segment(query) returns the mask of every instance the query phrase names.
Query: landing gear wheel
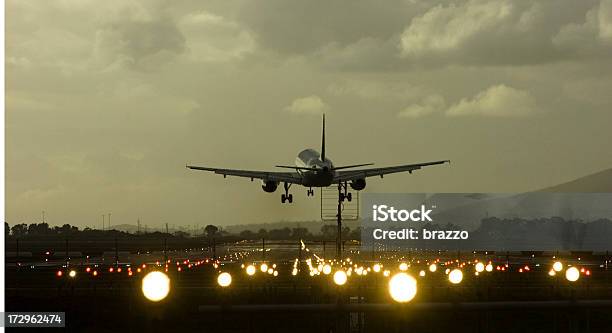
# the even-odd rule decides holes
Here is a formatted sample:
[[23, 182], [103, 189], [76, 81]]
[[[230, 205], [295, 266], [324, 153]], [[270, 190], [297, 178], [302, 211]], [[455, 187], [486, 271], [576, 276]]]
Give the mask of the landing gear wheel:
[[347, 199], [350, 203], [352, 200], [352, 194], [350, 193], [349, 192], [346, 196]]
[[291, 185], [290, 183], [285, 182], [284, 184], [285, 194], [282, 194], [281, 197], [281, 202], [284, 203], [287, 201], [290, 203], [292, 203], [293, 198], [291, 194], [288, 193]]
[[313, 189], [309, 189], [308, 191], [307, 189], [307, 196], [314, 196], [314, 191]]

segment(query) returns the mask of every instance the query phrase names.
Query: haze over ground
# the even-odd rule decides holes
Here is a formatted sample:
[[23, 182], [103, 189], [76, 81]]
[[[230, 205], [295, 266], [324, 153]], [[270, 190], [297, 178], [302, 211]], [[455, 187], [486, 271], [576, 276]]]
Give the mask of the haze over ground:
[[101, 226], [101, 215], [112, 211], [112, 224], [141, 222], [161, 226], [164, 222], [193, 225], [212, 221], [224, 225], [285, 220], [314, 220], [319, 215], [317, 198], [306, 198], [306, 188], [293, 187], [294, 205], [280, 205], [280, 193], [264, 194], [258, 182], [186, 170], [186, 162], [219, 167], [272, 170], [274, 164], [290, 164], [301, 149], [320, 146], [320, 114], [325, 111], [328, 117], [327, 152], [336, 164], [376, 162], [377, 166], [445, 159], [453, 164], [368, 181], [367, 192], [515, 192], [543, 188], [612, 167], [612, 151], [605, 146], [612, 140], [609, 88], [612, 84], [612, 1], [421, 1], [344, 1], [331, 3], [323, 1], [181, 1], [6, 1], [6, 211], [9, 224], [38, 222], [44, 209], [48, 223]]

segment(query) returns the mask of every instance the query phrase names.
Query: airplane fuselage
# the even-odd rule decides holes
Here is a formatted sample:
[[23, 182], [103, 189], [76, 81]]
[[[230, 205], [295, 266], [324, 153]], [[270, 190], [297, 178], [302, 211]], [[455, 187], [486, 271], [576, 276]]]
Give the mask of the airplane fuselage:
[[303, 180], [302, 185], [308, 187], [326, 187], [331, 185], [334, 178], [335, 171], [333, 171], [333, 164], [331, 160], [326, 157], [323, 161], [321, 158], [321, 154], [313, 149], [305, 149], [299, 153], [295, 161], [296, 166], [302, 168], [313, 168], [317, 170], [308, 170], [298, 169], [298, 172], [301, 176]]

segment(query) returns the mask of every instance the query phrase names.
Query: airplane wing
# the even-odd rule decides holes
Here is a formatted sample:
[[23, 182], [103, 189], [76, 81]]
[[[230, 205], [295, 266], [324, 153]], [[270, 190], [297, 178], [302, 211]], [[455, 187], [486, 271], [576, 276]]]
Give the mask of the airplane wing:
[[338, 171], [334, 179], [334, 183], [349, 181], [375, 176], [381, 176], [388, 174], [401, 172], [405, 172], [407, 171], [411, 173], [415, 170], [421, 169], [422, 167], [447, 163], [450, 163], [450, 160], [445, 160], [441, 161], [438, 161], [414, 164], [387, 167], [379, 168], [373, 168], [357, 170]]
[[288, 183], [301, 184], [302, 180], [301, 176], [299, 174], [292, 172], [271, 172], [261, 171], [243, 170], [229, 169], [215, 168], [199, 166], [195, 166], [187, 165], [186, 167], [190, 169], [208, 171], [223, 175], [224, 177], [229, 176], [234, 176], [255, 179], [260, 179], [266, 181], [286, 182]]

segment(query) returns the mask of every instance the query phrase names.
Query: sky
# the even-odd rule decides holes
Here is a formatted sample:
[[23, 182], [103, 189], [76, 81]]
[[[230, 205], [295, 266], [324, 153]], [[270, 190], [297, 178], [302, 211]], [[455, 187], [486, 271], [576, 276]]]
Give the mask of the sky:
[[47, 222], [101, 228], [103, 214], [112, 213], [112, 224], [136, 224], [137, 219], [152, 228], [164, 225], [222, 225], [319, 219], [319, 198], [306, 197], [306, 188], [293, 186], [294, 204], [280, 204], [281, 189], [272, 194], [262, 192], [260, 183], [185, 169], [186, 163], [216, 167], [270, 170], [277, 164], [291, 164], [300, 150], [309, 147], [320, 149], [321, 113], [327, 114], [327, 154], [336, 165], [375, 162], [379, 166], [449, 159], [453, 164], [368, 180], [367, 192], [520, 192], [546, 187], [612, 167], [612, 109], [612, 0], [483, 1], [352, 0], [182, 1], [6, 0], [6, 216], [8, 224], [40, 222], [44, 210]]

